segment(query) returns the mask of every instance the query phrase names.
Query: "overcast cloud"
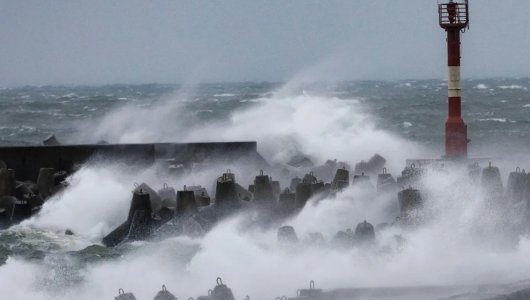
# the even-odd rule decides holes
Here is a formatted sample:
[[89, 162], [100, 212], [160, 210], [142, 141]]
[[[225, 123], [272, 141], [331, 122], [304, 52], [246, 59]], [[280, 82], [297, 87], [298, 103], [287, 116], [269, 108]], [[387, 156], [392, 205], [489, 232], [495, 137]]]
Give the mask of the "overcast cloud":
[[[286, 81], [299, 74], [311, 74], [309, 80], [361, 79], [445, 78], [445, 37], [437, 22], [436, 0], [319, 0], [235, 0], [201, 1], [167, 0], [33, 0], [0, 0], [0, 86], [35, 84], [95, 84], [156, 82], [169, 83], [188, 83], [220, 81]], [[530, 76], [530, 0], [471, 0], [471, 29], [463, 36], [463, 77]]]

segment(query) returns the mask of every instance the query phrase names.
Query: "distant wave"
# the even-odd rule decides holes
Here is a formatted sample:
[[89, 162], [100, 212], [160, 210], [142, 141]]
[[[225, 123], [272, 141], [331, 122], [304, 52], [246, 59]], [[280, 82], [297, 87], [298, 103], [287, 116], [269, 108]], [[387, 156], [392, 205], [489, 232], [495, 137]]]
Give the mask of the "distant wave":
[[510, 120], [506, 118], [485, 118], [481, 119], [478, 119], [478, 121], [483, 122], [491, 122], [508, 123], [514, 123], [517, 121]]
[[220, 94], [215, 94], [212, 96], [217, 97], [234, 97], [235, 95], [236, 94], [228, 93], [224, 93]]
[[502, 85], [504, 86], [499, 86], [500, 89], [526, 89], [526, 88], [520, 85]]
[[207, 113], [213, 113], [214, 111], [210, 109], [206, 109], [202, 110], [199, 110], [195, 112], [196, 114]]
[[243, 103], [250, 102], [257, 103], [263, 100], [257, 99], [243, 99], [238, 102]]
[[79, 96], [75, 93], [70, 93], [60, 96], [56, 97], [56, 99], [60, 99], [67, 98], [69, 99], [74, 98], [78, 98]]
[[473, 88], [480, 89], [488, 89], [488, 86], [482, 83], [481, 83], [477, 85]]

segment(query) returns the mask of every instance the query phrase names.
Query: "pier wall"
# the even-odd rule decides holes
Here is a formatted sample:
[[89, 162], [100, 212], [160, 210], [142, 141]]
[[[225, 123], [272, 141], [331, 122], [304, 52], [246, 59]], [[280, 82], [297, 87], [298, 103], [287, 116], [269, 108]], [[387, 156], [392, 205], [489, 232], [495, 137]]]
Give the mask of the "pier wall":
[[158, 159], [172, 159], [177, 163], [187, 164], [186, 163], [202, 161], [209, 158], [224, 158], [229, 159], [233, 158], [246, 157], [256, 160], [260, 163], [266, 163], [258, 153], [256, 142], [217, 142], [213, 143], [161, 143], [139, 144], [103, 144], [40, 146], [20, 146], [0, 147], [0, 160], [3, 160], [10, 169], [15, 169], [17, 180], [36, 180], [40, 168], [51, 168], [71, 172], [75, 165], [84, 163], [91, 158], [109, 159], [130, 164], [152, 164]]

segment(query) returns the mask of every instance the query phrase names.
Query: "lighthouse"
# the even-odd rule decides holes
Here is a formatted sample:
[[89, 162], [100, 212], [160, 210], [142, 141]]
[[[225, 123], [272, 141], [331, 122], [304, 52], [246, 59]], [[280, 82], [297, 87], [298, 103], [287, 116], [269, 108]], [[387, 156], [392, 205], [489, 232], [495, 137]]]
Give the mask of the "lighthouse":
[[463, 159], [467, 158], [467, 151], [469, 140], [467, 134], [467, 126], [462, 118], [461, 111], [461, 96], [460, 53], [461, 35], [469, 26], [469, 10], [468, 1], [451, 1], [438, 4], [439, 22], [440, 26], [447, 32], [448, 79], [448, 117], [445, 126], [445, 158], [450, 159]]

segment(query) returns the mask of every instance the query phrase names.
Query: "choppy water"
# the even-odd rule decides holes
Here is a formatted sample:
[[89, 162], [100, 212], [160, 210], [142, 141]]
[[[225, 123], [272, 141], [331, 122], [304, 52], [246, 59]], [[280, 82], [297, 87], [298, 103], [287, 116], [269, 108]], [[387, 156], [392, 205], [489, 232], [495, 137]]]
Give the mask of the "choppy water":
[[[66, 192], [47, 203], [41, 215], [11, 229], [0, 232], [0, 289], [9, 295], [8, 299], [111, 299], [119, 287], [134, 291], [140, 299], [150, 299], [163, 283], [182, 297], [197, 296], [212, 287], [217, 276], [222, 274], [239, 291], [238, 297], [253, 293], [255, 299], [268, 299], [279, 296], [260, 283], [267, 282], [278, 293], [289, 294], [312, 278], [329, 287], [441, 284], [480, 284], [498, 280], [515, 281], [530, 278], [529, 266], [530, 241], [523, 236], [511, 251], [469, 242], [477, 224], [483, 225], [480, 193], [469, 193], [469, 186], [459, 181], [459, 176], [430, 178], [426, 187], [445, 216], [428, 229], [409, 235], [410, 246], [399, 250], [393, 239], [394, 232], [382, 232], [378, 239], [391, 252], [382, 256], [324, 248], [297, 250], [295, 255], [276, 247], [274, 231], [242, 232], [237, 219], [223, 223], [203, 239], [175, 238], [163, 241], [134, 243], [110, 249], [98, 245], [100, 238], [121, 222], [126, 214], [132, 182], [146, 181], [158, 187], [165, 181], [152, 170], [130, 172], [118, 166], [93, 166], [82, 170], [71, 179], [71, 186]], [[301, 84], [255, 83], [207, 84], [190, 87], [166, 85], [117, 85], [98, 87], [25, 87], [0, 90], [0, 145], [37, 144], [53, 132], [62, 143], [87, 143], [99, 141], [122, 142], [257, 140], [259, 151], [271, 162], [285, 162], [294, 152], [304, 152], [320, 163], [328, 158], [337, 158], [353, 164], [378, 152], [389, 158], [389, 169], [395, 174], [400, 171], [407, 157], [437, 157], [442, 154], [443, 130], [446, 114], [446, 82], [435, 80], [413, 80]], [[471, 155], [505, 157], [528, 154], [530, 143], [530, 79], [503, 78], [463, 81], [464, 118], [469, 126]], [[376, 202], [359, 201], [358, 191], [348, 190], [335, 201], [308, 208], [290, 222], [303, 232], [320, 231], [329, 239], [337, 230], [353, 226], [366, 218], [377, 223], [390, 220], [383, 212], [393, 199], [380, 199]], [[226, 167], [221, 166], [170, 184], [177, 187], [186, 184], [202, 184], [210, 189], [212, 180]], [[455, 180], [460, 186], [450, 196], [443, 193], [449, 187], [454, 188]], [[235, 165], [232, 169], [242, 174], [255, 172]], [[240, 176], [242, 185], [250, 183], [251, 177]], [[63, 235], [67, 227], [75, 232], [75, 236]], [[454, 235], [451, 226], [459, 226], [458, 234]], [[506, 165], [522, 164], [527, 163], [510, 161]], [[281, 280], [273, 280], [280, 274]]]
[[[228, 118], [231, 112], [253, 105], [269, 97], [282, 84], [264, 83], [236, 83], [232, 84], [207, 84], [191, 87], [167, 85], [119, 85], [96, 87], [25, 87], [0, 90], [0, 108], [4, 114], [0, 121], [0, 145], [37, 144], [53, 132], [65, 143], [95, 142], [88, 137], [78, 135], [79, 127], [96, 122], [109, 111], [125, 105], [148, 108], [164, 101], [175, 101], [181, 104], [174, 117], [185, 117], [195, 124], [220, 120]], [[446, 115], [446, 82], [437, 80], [412, 80], [408, 81], [380, 81], [307, 84], [293, 88], [292, 94], [307, 93], [320, 96], [359, 100], [361, 107], [369, 111], [377, 120], [377, 126], [406, 138], [415, 140], [438, 149], [443, 143], [443, 126]], [[463, 113], [469, 128], [472, 143], [471, 151], [482, 152], [483, 148], [493, 144], [520, 144], [528, 147], [530, 127], [530, 79], [497, 79], [467, 80], [463, 82]], [[503, 150], [513, 150], [511, 146]]]

